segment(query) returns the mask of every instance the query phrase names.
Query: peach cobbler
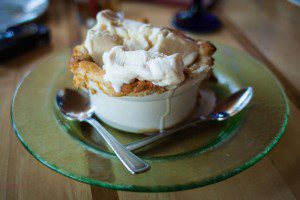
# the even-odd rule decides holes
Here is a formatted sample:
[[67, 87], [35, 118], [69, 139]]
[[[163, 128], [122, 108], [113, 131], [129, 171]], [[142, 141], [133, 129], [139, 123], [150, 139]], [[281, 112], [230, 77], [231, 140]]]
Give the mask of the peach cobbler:
[[[138, 123], [143, 125], [139, 126], [135, 129], [152, 128], [161, 129], [172, 126], [180, 121], [189, 114], [195, 105], [196, 100], [191, 100], [191, 106], [186, 106], [186, 111], [182, 111], [178, 108], [179, 104], [174, 102], [167, 105], [163, 103], [164, 99], [178, 96], [188, 89], [181, 88], [198, 88], [200, 83], [210, 75], [212, 69], [213, 61], [212, 55], [216, 49], [210, 42], [201, 40], [195, 40], [187, 36], [179, 31], [168, 28], [163, 28], [132, 20], [124, 19], [116, 13], [109, 10], [105, 10], [97, 14], [97, 22], [95, 26], [88, 30], [84, 43], [75, 47], [69, 62], [69, 68], [73, 75], [74, 85], [79, 88], [85, 89], [91, 92], [91, 97], [92, 101], [100, 103], [110, 108], [110, 111], [99, 108], [97, 115], [109, 124], [120, 129], [127, 130], [124, 126], [120, 124], [123, 119], [116, 119], [107, 114], [113, 112], [126, 113], [128, 109], [132, 110], [138, 103], [127, 105], [124, 99], [127, 97], [136, 97], [135, 100], [149, 102], [139, 109], [141, 113], [134, 112], [135, 115], [151, 115], [144, 106], [152, 107], [155, 106], [164, 111], [155, 113], [152, 108], [153, 118], [150, 117]], [[159, 95], [155, 101], [161, 100], [161, 105], [155, 105], [145, 98], [141, 99], [137, 98]], [[172, 112], [169, 107], [173, 107], [176, 112], [181, 112], [182, 117], [172, 117]], [[114, 110], [115, 106], [110, 103], [116, 101], [123, 107]], [[193, 98], [194, 98], [197, 89], [193, 89]], [[153, 119], [156, 115], [157, 120]]]

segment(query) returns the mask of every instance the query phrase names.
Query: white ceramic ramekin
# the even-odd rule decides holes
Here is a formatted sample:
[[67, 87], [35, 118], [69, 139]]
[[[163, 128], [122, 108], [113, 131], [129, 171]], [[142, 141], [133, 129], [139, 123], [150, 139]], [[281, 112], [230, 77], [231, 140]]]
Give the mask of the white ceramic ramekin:
[[[97, 92], [96, 94], [91, 94], [90, 96], [92, 104], [95, 110], [95, 114], [103, 121], [113, 127], [125, 131], [137, 133], [144, 133], [162, 130], [173, 126], [181, 122], [190, 115], [196, 105], [197, 101], [199, 85], [205, 77], [207, 75], [194, 78], [190, 78], [181, 86], [173, 90], [171, 90], [161, 94], [155, 94], [139, 97], [123, 96], [125, 97], [114, 97], [106, 95], [96, 87], [94, 87]], [[95, 85], [91, 83], [91, 85]]]

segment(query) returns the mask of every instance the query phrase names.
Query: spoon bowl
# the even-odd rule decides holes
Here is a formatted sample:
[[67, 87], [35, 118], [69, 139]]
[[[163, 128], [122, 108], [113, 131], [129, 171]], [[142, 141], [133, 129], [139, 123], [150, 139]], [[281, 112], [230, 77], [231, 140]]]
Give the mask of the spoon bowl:
[[248, 105], [251, 100], [253, 96], [253, 89], [252, 87], [248, 87], [240, 90], [231, 95], [217, 104], [211, 113], [207, 116], [207, 120], [212, 120], [223, 121], [231, 117], [232, 117], [241, 111]]
[[91, 103], [90, 103], [88, 94], [83, 92], [78, 92], [74, 90], [69, 88], [66, 88], [59, 91], [58, 92], [56, 96], [56, 104], [59, 110], [70, 120], [75, 120], [82, 121], [86, 118], [90, 117], [94, 114], [94, 110], [92, 108]]

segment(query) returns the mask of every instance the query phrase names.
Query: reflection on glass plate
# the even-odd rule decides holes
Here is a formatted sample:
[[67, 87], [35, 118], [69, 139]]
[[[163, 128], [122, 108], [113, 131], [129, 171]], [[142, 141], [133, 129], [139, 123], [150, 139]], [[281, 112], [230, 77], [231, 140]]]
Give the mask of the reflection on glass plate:
[[45, 12], [48, 6], [49, 5], [48, 0], [15, 0], [17, 1], [11, 0], [1, 0], [0, 7], [0, 32], [5, 31], [7, 28], [21, 24], [35, 19]]

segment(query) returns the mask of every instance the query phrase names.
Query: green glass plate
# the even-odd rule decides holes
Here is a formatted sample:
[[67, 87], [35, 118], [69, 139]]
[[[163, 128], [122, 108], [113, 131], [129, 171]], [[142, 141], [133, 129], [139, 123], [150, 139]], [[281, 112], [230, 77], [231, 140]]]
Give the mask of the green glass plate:
[[[156, 192], [184, 190], [207, 185], [226, 179], [248, 168], [257, 162], [271, 150], [283, 134], [288, 118], [288, 105], [286, 96], [282, 88], [271, 73], [260, 63], [244, 53], [226, 46], [218, 45], [218, 51], [215, 56], [216, 62], [214, 70], [219, 82], [211, 86], [220, 98], [243, 87], [250, 86], [254, 87], [254, 98], [248, 107], [239, 115], [225, 122], [219, 123], [202, 123], [196, 127], [185, 130], [139, 150], [135, 152], [153, 166], [151, 170], [143, 174], [135, 175], [129, 174], [94, 130], [85, 124], [81, 124], [68, 121], [61, 117], [57, 112], [54, 105], [54, 98], [57, 90], [66, 87], [72, 87], [72, 78], [66, 67], [70, 52], [66, 51], [53, 56], [33, 70], [21, 83], [15, 93], [11, 109], [11, 118], [14, 129], [18, 137], [27, 150], [38, 160], [55, 171], [73, 179], [97, 186], [120, 190]], [[122, 132], [106, 126], [115, 137], [124, 144], [140, 139], [143, 135], [133, 134]]]

